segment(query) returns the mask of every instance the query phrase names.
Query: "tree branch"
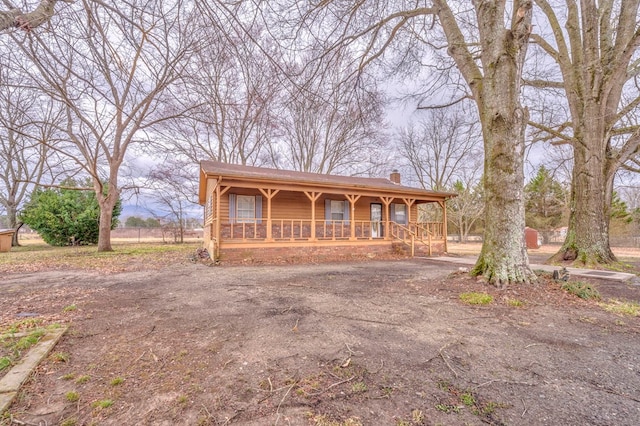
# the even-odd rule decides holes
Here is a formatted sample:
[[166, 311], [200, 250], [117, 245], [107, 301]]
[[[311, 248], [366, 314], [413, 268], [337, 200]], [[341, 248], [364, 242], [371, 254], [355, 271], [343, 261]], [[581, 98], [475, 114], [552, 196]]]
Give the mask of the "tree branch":
[[421, 106], [417, 106], [418, 111], [419, 110], [430, 110], [446, 108], [456, 105], [461, 102], [467, 99], [473, 99], [473, 95], [465, 94], [465, 95], [448, 103], [444, 104], [435, 105]]
[[[19, 28], [28, 32], [32, 29], [37, 27], [46, 22], [54, 15], [54, 8], [55, 4], [58, 0], [41, 0], [40, 4], [31, 12], [24, 13], [20, 9], [14, 8], [7, 11], [0, 11], [0, 31], [3, 31], [13, 27]], [[70, 3], [74, 0], [59, 0], [66, 3]]]
[[559, 82], [543, 80], [524, 80], [523, 83], [528, 86], [542, 89], [547, 88], [551, 88], [562, 89], [566, 88], [564, 82]]
[[562, 133], [563, 129], [570, 126], [568, 124], [564, 124], [558, 128], [558, 130], [552, 128], [535, 122], [529, 121], [528, 124], [533, 127], [539, 130], [547, 133], [553, 137], [559, 140], [551, 143], [555, 145], [570, 144], [574, 141], [572, 138]]

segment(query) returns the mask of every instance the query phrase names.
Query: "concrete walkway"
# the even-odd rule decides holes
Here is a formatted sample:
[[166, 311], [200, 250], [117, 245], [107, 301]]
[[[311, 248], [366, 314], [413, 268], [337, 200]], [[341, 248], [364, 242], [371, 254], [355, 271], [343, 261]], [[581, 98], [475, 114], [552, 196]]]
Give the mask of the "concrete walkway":
[[[625, 282], [635, 285], [640, 285], [640, 277], [634, 274], [613, 271], [585, 269], [569, 267], [567, 269], [571, 277], [579, 277], [594, 278]], [[431, 261], [452, 263], [462, 266], [471, 267], [476, 264], [477, 257], [463, 257], [442, 256], [438, 257], [428, 257], [421, 258]], [[551, 272], [559, 270], [563, 267], [555, 265], [530, 264], [531, 269], [536, 270], [541, 270], [547, 272]]]
[[39, 341], [36, 345], [31, 348], [20, 360], [16, 365], [12, 367], [0, 381], [0, 414], [4, 412], [11, 404], [17, 395], [20, 387], [26, 380], [35, 368], [50, 352], [62, 336], [67, 331], [66, 327], [47, 332]]

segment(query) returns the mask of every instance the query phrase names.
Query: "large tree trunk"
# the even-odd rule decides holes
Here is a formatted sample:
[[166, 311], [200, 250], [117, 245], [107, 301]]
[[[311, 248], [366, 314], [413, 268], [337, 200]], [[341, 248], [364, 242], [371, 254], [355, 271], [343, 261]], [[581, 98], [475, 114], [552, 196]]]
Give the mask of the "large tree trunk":
[[574, 161], [571, 198], [571, 208], [567, 235], [564, 243], [560, 250], [552, 257], [550, 261], [573, 261], [583, 265], [607, 264], [617, 260], [609, 247], [609, 224], [610, 220], [609, 207], [612, 199], [613, 175], [607, 173], [605, 161], [599, 154], [598, 150], [592, 150], [585, 148], [594, 144], [587, 144], [575, 143], [574, 148]]
[[116, 178], [112, 178], [112, 182], [106, 189], [106, 195], [102, 183], [98, 181], [94, 183], [97, 198], [100, 209], [99, 231], [98, 242], [98, 252], [104, 252], [113, 251], [111, 244], [111, 231], [113, 215], [113, 211], [119, 198], [119, 191], [117, 188], [117, 183]]
[[111, 224], [113, 216], [113, 204], [110, 208], [108, 205], [100, 203], [100, 218], [99, 227], [98, 248], [98, 252], [104, 252], [113, 251], [111, 244], [110, 234], [111, 232]]
[[[504, 27], [505, 2], [475, 1], [481, 45], [482, 75], [472, 68], [468, 60], [459, 66], [473, 93], [478, 109], [483, 132], [485, 164], [484, 162], [485, 218], [483, 246], [477, 262], [472, 271], [472, 275], [482, 275], [492, 284], [503, 287], [510, 283], [528, 283], [537, 279], [530, 269], [524, 234], [525, 223], [524, 206], [524, 144], [525, 128], [528, 121], [528, 113], [520, 103], [522, 72], [531, 26], [532, 5], [530, 0], [515, 1], [510, 30]], [[449, 50], [456, 60], [455, 42], [462, 38], [451, 33]]]
[[[472, 275], [482, 275], [493, 284], [502, 287], [509, 283], [534, 281], [535, 277], [529, 266], [529, 261], [525, 243], [524, 184], [523, 152], [524, 148], [524, 129], [527, 121], [525, 112], [519, 105], [512, 109], [504, 106], [513, 104], [513, 99], [503, 99], [508, 91], [495, 87], [499, 93], [489, 95], [498, 105], [494, 108], [487, 108], [482, 117], [485, 148], [485, 174], [484, 185], [486, 201], [485, 210], [485, 224], [482, 249], [478, 260], [472, 271]], [[512, 113], [510, 117], [504, 113], [510, 109]]]

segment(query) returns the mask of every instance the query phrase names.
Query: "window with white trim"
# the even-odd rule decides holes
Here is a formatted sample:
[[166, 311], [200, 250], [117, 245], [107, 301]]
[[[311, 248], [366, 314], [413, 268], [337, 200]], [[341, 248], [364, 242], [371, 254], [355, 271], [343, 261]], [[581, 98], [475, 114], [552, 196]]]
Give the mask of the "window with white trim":
[[238, 222], [254, 222], [256, 217], [255, 202], [255, 196], [237, 195], [237, 200], [236, 217]]
[[350, 210], [350, 203], [345, 200], [339, 200], [325, 199], [325, 221], [328, 223], [337, 222], [341, 222], [344, 224], [348, 224], [350, 219], [349, 208]]
[[334, 221], [343, 221], [344, 219], [345, 203], [346, 202], [342, 201], [331, 200], [331, 220]]
[[256, 196], [235, 194], [229, 194], [229, 219], [231, 223], [262, 223], [262, 198], [260, 195]]

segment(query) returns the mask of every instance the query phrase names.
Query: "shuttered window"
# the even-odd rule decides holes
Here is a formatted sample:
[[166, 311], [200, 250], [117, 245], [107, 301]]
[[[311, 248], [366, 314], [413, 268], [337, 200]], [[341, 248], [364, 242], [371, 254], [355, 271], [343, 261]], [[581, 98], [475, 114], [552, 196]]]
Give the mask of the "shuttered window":
[[328, 223], [338, 222], [342, 222], [346, 224], [349, 224], [350, 203], [345, 200], [337, 200], [325, 199], [325, 221]]
[[229, 221], [232, 223], [262, 223], [262, 196], [259, 195], [255, 196], [233, 194], [229, 194]]

